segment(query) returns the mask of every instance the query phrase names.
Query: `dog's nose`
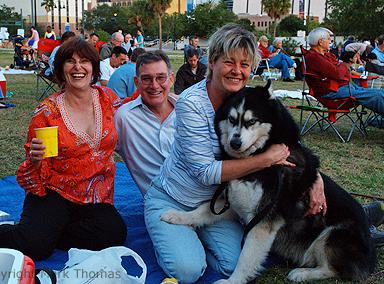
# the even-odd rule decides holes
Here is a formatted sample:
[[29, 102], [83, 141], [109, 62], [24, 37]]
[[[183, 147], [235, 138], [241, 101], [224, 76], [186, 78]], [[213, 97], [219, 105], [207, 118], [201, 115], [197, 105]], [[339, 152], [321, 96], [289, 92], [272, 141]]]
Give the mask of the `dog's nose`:
[[238, 150], [241, 146], [242, 142], [241, 141], [240, 136], [239, 134], [235, 134], [231, 140], [230, 143], [230, 145], [233, 149]]

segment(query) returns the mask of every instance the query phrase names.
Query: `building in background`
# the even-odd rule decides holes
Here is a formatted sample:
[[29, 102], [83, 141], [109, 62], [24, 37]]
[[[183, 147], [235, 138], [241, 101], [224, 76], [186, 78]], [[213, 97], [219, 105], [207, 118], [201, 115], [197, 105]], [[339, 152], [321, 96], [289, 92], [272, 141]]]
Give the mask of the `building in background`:
[[[269, 25], [272, 24], [272, 19], [262, 10], [261, 0], [233, 0], [233, 12], [241, 18], [247, 18], [255, 25], [256, 29], [260, 30], [264, 30], [268, 29]], [[326, 0], [292, 0], [290, 14], [296, 15], [300, 17], [304, 20], [309, 16], [312, 19], [319, 22], [323, 21], [327, 13]]]
[[72, 31], [80, 33], [82, 27], [81, 22], [84, 4], [84, 10], [88, 9], [89, 3], [93, 0], [55, 0], [56, 7], [48, 13], [45, 8], [41, 6], [42, 0], [0, 0], [0, 5], [5, 5], [9, 7], [14, 7], [16, 12], [21, 13], [23, 18], [29, 23], [36, 25], [36, 22], [41, 28], [50, 24], [57, 35], [64, 32], [65, 28], [69, 26]]

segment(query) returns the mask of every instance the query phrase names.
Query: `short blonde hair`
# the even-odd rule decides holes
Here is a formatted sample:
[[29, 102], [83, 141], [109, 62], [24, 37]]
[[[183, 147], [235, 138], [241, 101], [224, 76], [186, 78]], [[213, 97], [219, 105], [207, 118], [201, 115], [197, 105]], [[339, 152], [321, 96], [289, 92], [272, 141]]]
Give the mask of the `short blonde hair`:
[[[235, 51], [242, 50], [246, 51], [249, 57], [252, 61], [252, 67], [255, 68], [257, 67], [261, 59], [258, 49], [257, 43], [255, 35], [251, 32], [245, 29], [241, 25], [230, 23], [225, 25], [219, 29], [210, 37], [209, 44], [209, 49], [208, 56], [209, 62], [215, 62], [222, 56], [227, 56], [229, 57], [231, 53]], [[207, 77], [209, 80], [212, 76], [212, 70], [208, 65], [208, 73]]]

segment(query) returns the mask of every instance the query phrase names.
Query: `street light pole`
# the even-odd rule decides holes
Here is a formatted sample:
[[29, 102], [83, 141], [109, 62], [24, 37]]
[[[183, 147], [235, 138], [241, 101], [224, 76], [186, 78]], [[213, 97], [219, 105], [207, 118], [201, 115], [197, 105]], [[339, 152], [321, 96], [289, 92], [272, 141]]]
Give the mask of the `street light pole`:
[[33, 26], [34, 24], [34, 0], [31, 0], [31, 22]]

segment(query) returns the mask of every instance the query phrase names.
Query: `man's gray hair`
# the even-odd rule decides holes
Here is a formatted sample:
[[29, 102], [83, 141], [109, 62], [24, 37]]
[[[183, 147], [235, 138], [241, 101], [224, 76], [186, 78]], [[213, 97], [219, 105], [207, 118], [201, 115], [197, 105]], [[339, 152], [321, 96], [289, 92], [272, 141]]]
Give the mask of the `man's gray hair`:
[[[219, 29], [210, 37], [209, 42], [209, 49], [208, 56], [209, 62], [215, 62], [222, 56], [227, 56], [229, 57], [232, 52], [240, 50], [245, 50], [252, 61], [252, 67], [255, 68], [257, 67], [261, 59], [258, 49], [257, 42], [255, 35], [251, 32], [245, 29], [239, 25], [234, 23], [230, 23], [225, 25]], [[212, 71], [208, 66], [208, 79], [212, 78]]]
[[282, 40], [277, 38], [275, 38], [273, 42], [274, 47], [277, 43], [281, 42], [282, 44]]
[[111, 37], [111, 39], [116, 39], [119, 35], [120, 37], [120, 35], [124, 38], [123, 34], [119, 32], [114, 32]]
[[140, 75], [140, 67], [146, 64], [154, 63], [157, 62], [162, 61], [166, 63], [169, 75], [172, 71], [172, 67], [169, 58], [164, 52], [160, 50], [155, 50], [157, 51], [149, 51], [139, 55], [137, 58], [136, 65], [136, 76], [139, 77]]
[[325, 39], [329, 36], [331, 36], [334, 34], [329, 29], [322, 27], [320, 27], [313, 30], [308, 34], [307, 41], [310, 46], [317, 46], [319, 42], [320, 39]]

